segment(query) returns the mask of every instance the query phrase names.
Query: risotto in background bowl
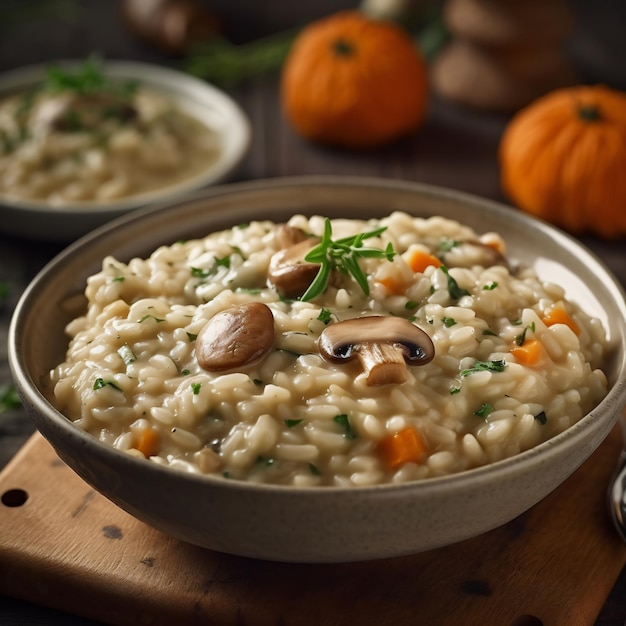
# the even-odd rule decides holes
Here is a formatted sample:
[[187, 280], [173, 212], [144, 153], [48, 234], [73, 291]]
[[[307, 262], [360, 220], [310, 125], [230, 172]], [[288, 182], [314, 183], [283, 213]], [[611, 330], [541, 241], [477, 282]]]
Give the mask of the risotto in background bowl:
[[411, 183], [356, 178], [312, 177], [223, 185], [176, 202], [131, 214], [69, 246], [34, 279], [14, 312], [8, 350], [15, 381], [29, 415], [62, 459], [93, 487], [140, 520], [178, 538], [211, 549], [251, 557], [290, 562], [339, 562], [398, 556], [453, 543], [493, 529], [527, 510], [557, 487], [585, 461], [610, 432], [625, 404], [626, 307], [623, 290], [601, 262], [569, 236], [510, 208], [456, 192]]
[[64, 61], [10, 71], [0, 76], [0, 231], [22, 236], [66, 243], [127, 212], [156, 201], [164, 201], [224, 180], [233, 172], [247, 152], [250, 140], [250, 125], [243, 111], [227, 94], [207, 83], [173, 69], [141, 63], [120, 61], [101, 62], [93, 57], [83, 61]]

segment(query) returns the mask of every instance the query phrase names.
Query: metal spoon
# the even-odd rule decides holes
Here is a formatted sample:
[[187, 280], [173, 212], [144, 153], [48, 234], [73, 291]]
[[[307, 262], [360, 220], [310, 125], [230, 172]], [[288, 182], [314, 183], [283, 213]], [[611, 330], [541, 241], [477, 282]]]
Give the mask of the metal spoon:
[[609, 485], [608, 494], [608, 505], [610, 516], [619, 535], [624, 542], [626, 542], [626, 420], [622, 417], [621, 422], [624, 444], [624, 448], [620, 456], [617, 467]]

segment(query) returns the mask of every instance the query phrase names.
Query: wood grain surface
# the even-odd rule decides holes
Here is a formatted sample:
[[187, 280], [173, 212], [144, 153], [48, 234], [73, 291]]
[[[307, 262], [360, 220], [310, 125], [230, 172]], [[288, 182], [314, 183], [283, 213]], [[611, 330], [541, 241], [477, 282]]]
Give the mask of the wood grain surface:
[[62, 463], [41, 435], [33, 435], [0, 476], [0, 497], [6, 506], [0, 507], [0, 593], [110, 624], [276, 624], [293, 625], [415, 624], [507, 626], [586, 626], [594, 622], [626, 561], [626, 547], [618, 539], [606, 515], [605, 490], [621, 446], [621, 433], [616, 428], [600, 448], [568, 481], [530, 511], [498, 529], [461, 543], [412, 556], [360, 563], [318, 565], [271, 563], [212, 552], [175, 540], [139, 522], [98, 494]]

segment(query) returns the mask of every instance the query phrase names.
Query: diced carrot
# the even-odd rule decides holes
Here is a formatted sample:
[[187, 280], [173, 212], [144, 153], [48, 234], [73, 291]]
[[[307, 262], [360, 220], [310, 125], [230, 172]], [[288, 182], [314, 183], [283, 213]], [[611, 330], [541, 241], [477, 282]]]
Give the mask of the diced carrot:
[[546, 313], [543, 318], [543, 321], [546, 326], [551, 326], [557, 324], [566, 324], [576, 335], [580, 335], [580, 328], [578, 325], [567, 312], [564, 308], [557, 306]]
[[535, 365], [541, 360], [544, 353], [543, 347], [540, 341], [536, 338], [526, 339], [521, 346], [516, 345], [510, 349], [510, 353], [514, 356], [518, 363], [525, 365]]
[[440, 267], [442, 263], [436, 256], [422, 250], [417, 249], [412, 252], [408, 260], [408, 264], [414, 273], [423, 273], [428, 266]]
[[160, 441], [159, 433], [154, 428], [144, 428], [136, 434], [136, 441], [135, 448], [141, 452], [146, 457], [152, 456], [158, 453]]
[[389, 276], [382, 278], [376, 280], [381, 283], [390, 294], [398, 295], [403, 294], [406, 290], [407, 286], [405, 281], [400, 279], [393, 276]]
[[392, 469], [396, 469], [408, 462], [419, 462], [427, 451], [427, 445], [420, 433], [415, 428], [407, 427], [382, 439], [379, 444], [379, 449], [381, 456], [387, 465]]

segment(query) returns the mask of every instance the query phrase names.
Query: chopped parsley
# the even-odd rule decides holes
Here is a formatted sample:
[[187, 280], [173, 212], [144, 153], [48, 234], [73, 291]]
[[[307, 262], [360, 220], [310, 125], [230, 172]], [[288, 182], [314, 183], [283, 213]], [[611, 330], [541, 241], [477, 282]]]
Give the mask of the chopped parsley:
[[310, 463], [308, 465], [311, 473], [316, 476], [320, 476], [321, 474], [320, 470], [314, 464]]
[[186, 333], [189, 340], [191, 342], [195, 341], [197, 339], [197, 335], [196, 333], [192, 333], [188, 332]]
[[95, 379], [93, 386], [93, 390], [98, 390], [108, 386], [112, 387], [118, 391], [122, 392], [122, 390], [114, 381], [110, 380], [106, 380], [100, 377]]
[[443, 271], [447, 278], [447, 284], [448, 290], [450, 297], [454, 300], [458, 300], [462, 297], [466, 295], [470, 295], [469, 291], [465, 289], [460, 287], [457, 282], [450, 274], [448, 268], [441, 264], [440, 269]]
[[530, 325], [526, 326], [521, 334], [515, 337], [515, 342], [518, 346], [522, 346], [525, 342], [527, 331], [529, 330], [533, 332], [535, 331], [535, 324], [533, 321]]
[[504, 371], [507, 363], [503, 360], [493, 360], [489, 361], [478, 361], [470, 368], [465, 369], [461, 370], [460, 374], [463, 378], [476, 372], [485, 371], [500, 372]]
[[341, 414], [334, 416], [333, 421], [343, 427], [344, 431], [343, 436], [347, 439], [351, 440], [357, 437], [356, 433], [352, 429], [349, 420], [348, 415], [344, 414]]
[[200, 392], [202, 385], [202, 383], [191, 383], [191, 387], [193, 394], [194, 395], [198, 395]]
[[456, 320], [454, 318], [448, 317], [443, 317], [442, 320], [443, 325], [448, 328], [453, 326], [457, 324]]
[[454, 248], [460, 245], [459, 241], [447, 238], [442, 238], [439, 244], [438, 248], [440, 253], [443, 253], [451, 251]]
[[145, 314], [139, 321], [139, 323], [143, 323], [145, 321], [149, 319], [152, 319], [158, 323], [163, 322], [166, 320], [163, 318], [157, 318], [156, 316], [149, 314]]
[[293, 428], [299, 424], [304, 420], [302, 419], [285, 419], [284, 421], [285, 425], [289, 428]]
[[545, 425], [547, 422], [547, 417], [545, 411], [541, 411], [541, 412], [534, 416], [534, 419], [538, 421], [540, 424]]
[[332, 313], [329, 309], [323, 308], [322, 308], [317, 318], [317, 320], [321, 321], [322, 322], [326, 325], [332, 320]]
[[475, 415], [484, 419], [488, 417], [495, 409], [490, 403], [483, 403], [479, 409], [474, 412], [474, 416]]
[[497, 286], [498, 288], [498, 283], [495, 281], [491, 281], [483, 286], [483, 290], [489, 291], [494, 290]]

